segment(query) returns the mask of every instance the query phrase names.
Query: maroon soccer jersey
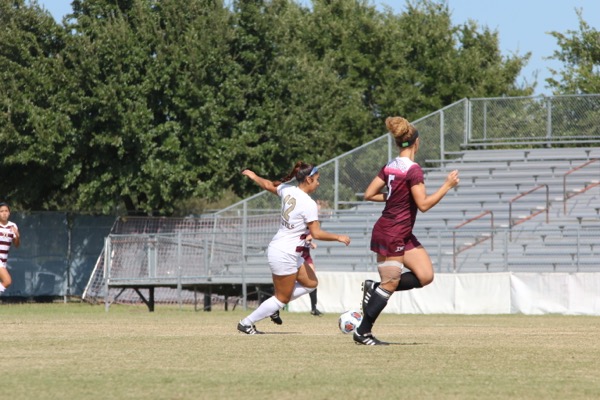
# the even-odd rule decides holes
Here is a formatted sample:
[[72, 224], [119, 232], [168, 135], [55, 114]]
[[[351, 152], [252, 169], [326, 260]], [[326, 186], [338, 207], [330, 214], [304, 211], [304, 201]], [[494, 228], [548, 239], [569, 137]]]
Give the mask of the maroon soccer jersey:
[[388, 192], [386, 196], [386, 203], [382, 215], [373, 228], [371, 244], [371, 250], [379, 254], [386, 256], [403, 255], [406, 245], [411, 248], [418, 246], [418, 242], [412, 234], [412, 229], [416, 220], [417, 207], [411, 193], [411, 187], [417, 184], [424, 183], [423, 173], [420, 165], [405, 157], [396, 157], [381, 169], [378, 175], [386, 184]]

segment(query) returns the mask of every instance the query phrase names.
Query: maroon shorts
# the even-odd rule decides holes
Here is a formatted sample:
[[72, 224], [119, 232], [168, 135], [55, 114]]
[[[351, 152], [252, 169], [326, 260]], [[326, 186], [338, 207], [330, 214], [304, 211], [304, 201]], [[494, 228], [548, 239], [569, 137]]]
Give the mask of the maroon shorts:
[[302, 252], [302, 257], [303, 257], [306, 264], [313, 264], [313, 262], [312, 258], [310, 254], [310, 249], [306, 247]]
[[301, 254], [301, 256], [306, 264], [313, 264], [313, 262], [312, 258], [310, 254], [310, 249], [307, 247], [302, 247], [300, 246], [296, 248], [296, 252], [300, 252]]
[[405, 251], [408, 251], [422, 245], [412, 232], [412, 227], [407, 228], [404, 226], [383, 218], [379, 218], [373, 229], [370, 246], [372, 251], [384, 257], [394, 257], [403, 256]]

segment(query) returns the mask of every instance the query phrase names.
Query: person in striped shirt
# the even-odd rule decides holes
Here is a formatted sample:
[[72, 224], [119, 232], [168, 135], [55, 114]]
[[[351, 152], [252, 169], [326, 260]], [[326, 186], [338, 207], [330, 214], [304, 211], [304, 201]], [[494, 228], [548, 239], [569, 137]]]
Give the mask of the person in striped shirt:
[[9, 221], [10, 213], [10, 208], [8, 204], [4, 202], [0, 202], [0, 294], [6, 290], [11, 285], [12, 279], [8, 271], [7, 266], [8, 253], [12, 245], [19, 248], [20, 242], [20, 236], [18, 228], [16, 224]]

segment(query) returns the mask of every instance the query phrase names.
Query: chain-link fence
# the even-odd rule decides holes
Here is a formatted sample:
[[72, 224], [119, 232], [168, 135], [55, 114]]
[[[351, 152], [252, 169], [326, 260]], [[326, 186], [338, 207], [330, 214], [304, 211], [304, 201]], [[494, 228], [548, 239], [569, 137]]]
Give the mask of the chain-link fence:
[[[154, 301], [164, 304], [194, 304], [198, 301], [192, 289], [196, 287], [228, 287], [223, 293], [232, 293], [242, 302], [244, 298], [243, 286], [271, 284], [271, 275], [267, 263], [265, 244], [269, 241], [263, 237], [262, 246], [256, 246], [246, 239], [257, 235], [270, 237], [272, 232], [264, 228], [243, 229], [239, 226], [237, 231], [214, 233], [209, 232], [199, 233], [112, 235], [107, 239], [106, 260], [103, 264], [103, 284], [92, 296], [92, 290], [85, 300], [96, 302], [140, 303], [140, 295], [133, 287], [157, 287]], [[597, 242], [600, 232], [600, 228], [580, 226], [567, 230], [541, 224], [534, 227], [525, 227], [514, 230], [494, 227], [488, 229], [482, 228], [430, 230], [416, 229], [415, 234], [428, 250], [437, 273], [530, 272], [598, 272], [600, 268], [598, 261], [600, 246]], [[376, 271], [376, 262], [368, 246], [353, 246], [334, 253], [324, 245], [312, 251], [318, 272]], [[210, 303], [217, 304], [228, 301], [216, 291]], [[356, 237], [360, 243], [358, 232], [349, 233]], [[347, 261], [349, 256], [352, 260], [352, 266]], [[479, 242], [472, 238], [482, 238]]]
[[[185, 243], [195, 243], [185, 248], [181, 246], [182, 256], [194, 258], [194, 275], [201, 269], [211, 274], [232, 270], [263, 252], [277, 226], [279, 199], [268, 192], [262, 192], [213, 214], [197, 218], [120, 218], [115, 222], [113, 217], [76, 216], [62, 213], [13, 214], [13, 219], [20, 226], [23, 237], [21, 248], [11, 250], [9, 265], [14, 283], [4, 296], [20, 297], [81, 295], [88, 300], [97, 301], [105, 296], [103, 240], [110, 233], [118, 235], [142, 235], [140, 244], [133, 239], [125, 241], [132, 254], [122, 256], [143, 270], [142, 263], [146, 263], [150, 247], [143, 235], [185, 235]], [[421, 147], [416, 159], [423, 167], [432, 166], [467, 149], [566, 146], [600, 146], [600, 95], [482, 99], [463, 100], [413, 122], [420, 132]], [[374, 219], [375, 215], [361, 216], [354, 207], [362, 201], [362, 194], [373, 177], [386, 162], [398, 153], [391, 136], [386, 134], [376, 139], [325, 163], [320, 166], [320, 187], [314, 197], [320, 203], [322, 217], [330, 221], [366, 218]], [[443, 240], [435, 239], [430, 249], [433, 258], [447, 259], [443, 252], [453, 251], [441, 245], [452, 240], [452, 231], [438, 231]], [[176, 245], [179, 239], [171, 238], [160, 243], [160, 248]], [[461, 266], [462, 258], [474, 253], [466, 251], [453, 262]], [[361, 232], [365, 226], [364, 219], [355, 224]], [[172, 262], [176, 254], [169, 251], [165, 253]], [[427, 236], [433, 235], [436, 231], [427, 231]], [[165, 296], [171, 298], [178, 296], [172, 293]], [[128, 299], [127, 294], [121, 294], [121, 299]], [[263, 269], [265, 259], [260, 260]]]
[[110, 231], [115, 219], [111, 216], [97, 216], [52, 212], [20, 213], [14, 210], [11, 214], [11, 221], [15, 222], [19, 228], [21, 236], [21, 246], [11, 248], [8, 258], [8, 267], [13, 283], [3, 294], [3, 298], [22, 300], [34, 299], [42, 301], [59, 296], [81, 296], [98, 259], [105, 237]]
[[521, 146], [540, 145], [548, 147], [567, 144], [580, 145], [587, 143], [597, 144], [600, 137], [600, 95], [581, 95], [575, 96], [474, 99], [468, 102], [469, 123], [466, 137], [463, 142], [463, 146], [487, 148], [494, 146]]
[[[439, 161], [467, 149], [488, 148], [541, 147], [600, 145], [600, 95], [574, 95], [572, 96], [465, 99], [413, 122], [419, 131], [421, 144], [416, 161], [423, 166], [430, 165], [429, 161]], [[390, 135], [386, 134], [370, 142], [321, 165], [320, 188], [314, 196], [322, 202], [322, 207], [337, 210], [344, 209], [362, 199], [362, 193], [377, 172], [386, 162], [397, 154], [397, 149]], [[216, 215], [248, 215], [268, 209], [279, 209], [278, 199], [267, 192], [263, 192], [220, 211]]]

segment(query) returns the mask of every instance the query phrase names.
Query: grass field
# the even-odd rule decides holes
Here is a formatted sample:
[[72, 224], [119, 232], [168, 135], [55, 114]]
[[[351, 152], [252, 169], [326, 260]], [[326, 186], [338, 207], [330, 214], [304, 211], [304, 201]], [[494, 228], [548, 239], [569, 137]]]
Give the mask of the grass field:
[[371, 347], [353, 345], [350, 335], [344, 335], [337, 330], [337, 315], [326, 315], [319, 318], [306, 314], [283, 312], [284, 325], [276, 326], [267, 320], [257, 324], [267, 335], [249, 336], [237, 333], [235, 324], [247, 313], [241, 310], [204, 312], [158, 306], [153, 314], [144, 306], [112, 306], [107, 314], [102, 306], [70, 303], [66, 304], [44, 304], [0, 305], [2, 356], [1, 361], [2, 399], [370, 399], [591, 399], [600, 397], [600, 318], [587, 316], [534, 316], [512, 315], [489, 316], [421, 315], [382, 315], [374, 331], [381, 339], [399, 343], [392, 346]]

